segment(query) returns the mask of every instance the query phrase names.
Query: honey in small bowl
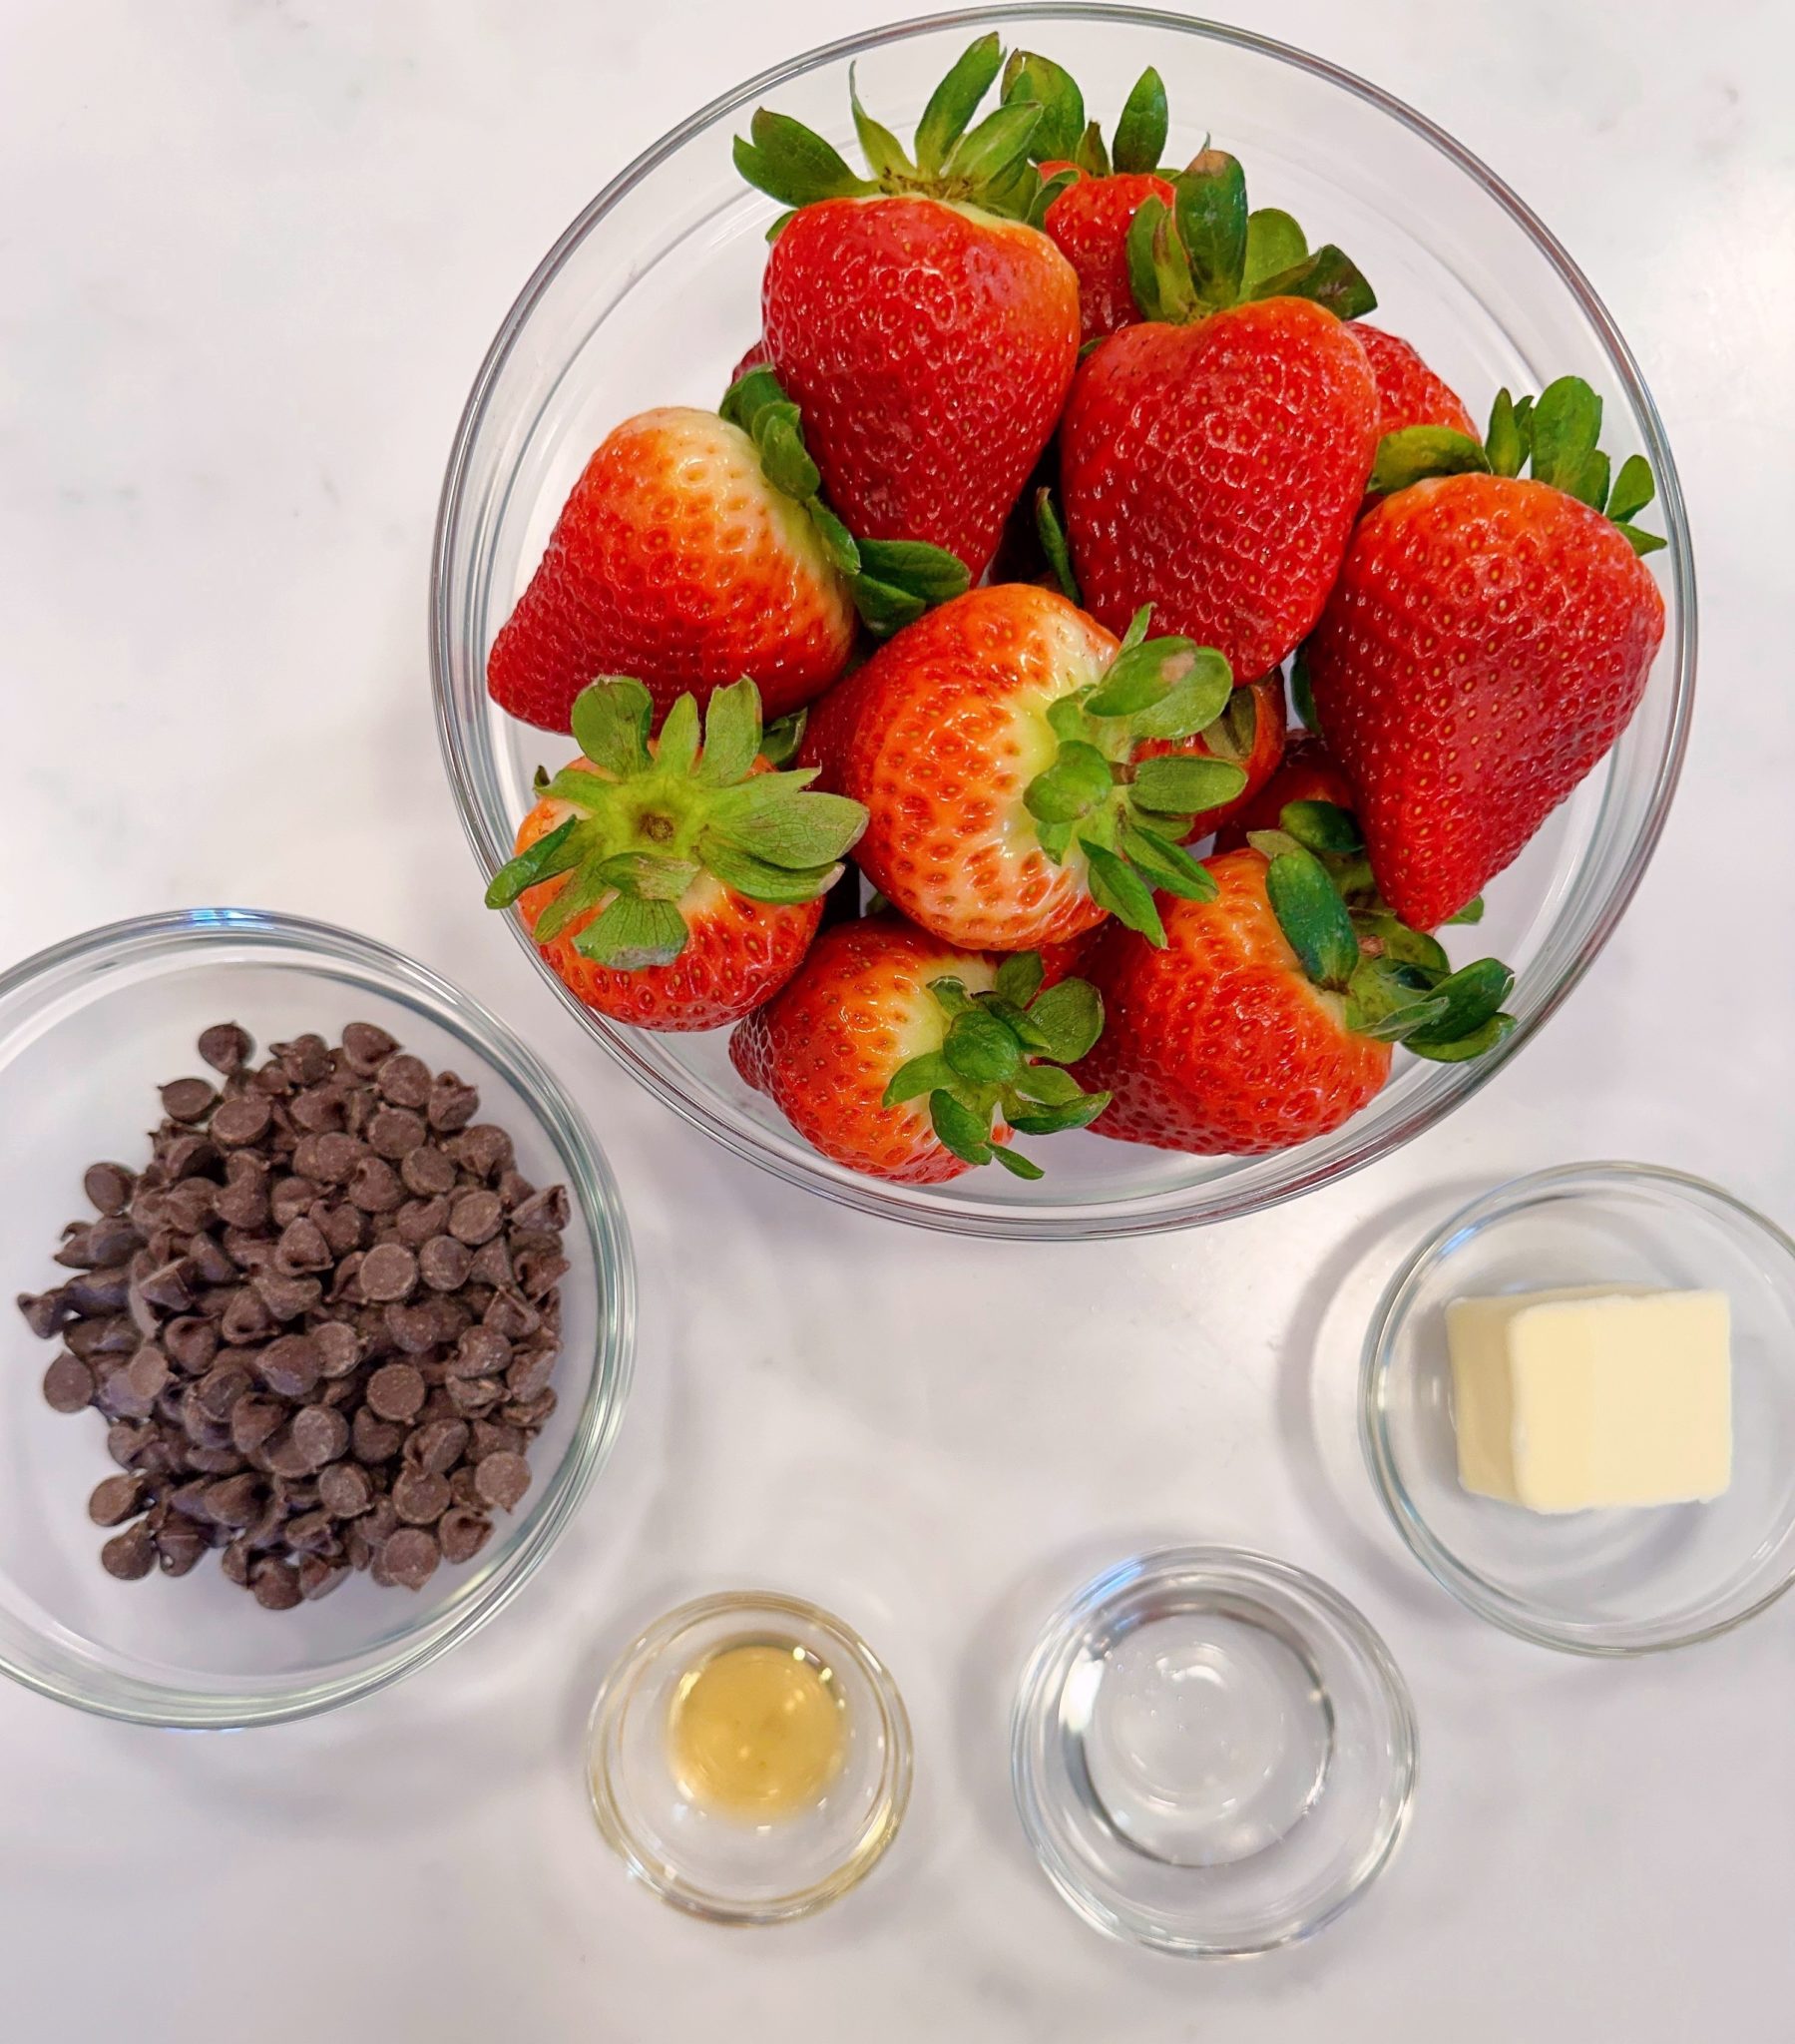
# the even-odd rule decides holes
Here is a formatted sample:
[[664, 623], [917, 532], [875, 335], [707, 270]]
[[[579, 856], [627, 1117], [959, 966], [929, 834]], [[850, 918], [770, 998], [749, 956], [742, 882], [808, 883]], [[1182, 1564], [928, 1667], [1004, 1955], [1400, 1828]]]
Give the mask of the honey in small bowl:
[[785, 1817], [818, 1804], [840, 1773], [847, 1749], [846, 1703], [831, 1668], [800, 1643], [750, 1640], [724, 1647], [687, 1671], [676, 1684], [668, 1716], [669, 1761], [683, 1795], [715, 1813], [756, 1822]]

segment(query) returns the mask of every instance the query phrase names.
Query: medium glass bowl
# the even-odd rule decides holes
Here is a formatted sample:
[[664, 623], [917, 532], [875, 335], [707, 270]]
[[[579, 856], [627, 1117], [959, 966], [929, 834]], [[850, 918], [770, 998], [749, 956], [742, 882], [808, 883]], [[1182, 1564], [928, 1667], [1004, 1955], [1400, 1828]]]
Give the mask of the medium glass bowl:
[[[561, 1087], [499, 1020], [427, 968], [361, 935], [253, 909], [206, 908], [112, 924], [50, 948], [0, 976], [0, 1240], [8, 1248], [0, 1383], [0, 1670], [47, 1696], [107, 1717], [180, 1728], [247, 1727], [304, 1716], [365, 1696], [435, 1659], [496, 1613], [542, 1563], [611, 1448], [628, 1391], [634, 1331], [634, 1275], [628, 1234], [612, 1176], [594, 1139]], [[470, 1566], [442, 1566], [419, 1595], [353, 1575], [323, 1601], [271, 1613], [223, 1578], [214, 1555], [186, 1578], [116, 1582], [99, 1565], [104, 1534], [87, 1517], [89, 1491], [114, 1468], [93, 1414], [60, 1415], [44, 1401], [40, 1383], [56, 1348], [31, 1334], [9, 1300], [60, 1276], [49, 1258], [62, 1219], [83, 1212], [82, 1171], [97, 1158], [141, 1165], [158, 1083], [201, 1068], [194, 1043], [205, 1025], [236, 1019], [259, 1044], [367, 1019], [437, 1069], [451, 1068], [480, 1091], [482, 1114], [512, 1134], [521, 1171], [539, 1183], [565, 1182], [571, 1197], [557, 1408], [531, 1451], [533, 1486]]]
[[764, 100], [853, 152], [847, 72], [856, 59], [862, 100], [903, 134], [958, 51], [985, 27], [1058, 58], [1081, 79], [1091, 111], [1111, 123], [1144, 65], [1162, 73], [1174, 117], [1166, 160], [1184, 162], [1210, 135], [1245, 161], [1255, 204], [1283, 207], [1353, 255], [1379, 291], [1380, 311], [1482, 413], [1500, 385], [1535, 390], [1563, 372], [1585, 377], [1605, 402], [1604, 445], [1650, 459], [1668, 550], [1655, 558], [1669, 607], [1665, 643], [1633, 723], [1605, 762], [1491, 889], [1484, 925], [1452, 934], [1456, 958], [1497, 953], [1517, 968], [1516, 1030], [1502, 1050], [1472, 1064], [1434, 1065], [1401, 1054], [1391, 1084], [1338, 1133], [1266, 1158], [1194, 1158], [1079, 1134], [1054, 1139], [1046, 1179], [1029, 1185], [987, 1168], [942, 1187], [896, 1187], [859, 1176], [819, 1156], [729, 1067], [725, 1034], [647, 1034], [587, 1013], [548, 975], [600, 1045], [644, 1086], [734, 1153], [850, 1207], [955, 1232], [1019, 1238], [1076, 1238], [1159, 1231], [1243, 1215], [1336, 1179], [1403, 1144], [1486, 1083], [1563, 1001], [1615, 927], [1656, 841], [1680, 766], [1691, 704], [1695, 646], [1694, 568], [1673, 461], [1651, 398], [1614, 323], [1569, 256], [1513, 192], [1441, 130], [1379, 89], [1306, 54], [1236, 29], [1108, 4], [979, 9], [897, 25], [825, 47], [760, 74], [696, 113], [624, 171], [570, 227], [532, 275], [481, 366], [456, 437], [442, 495], [433, 562], [431, 641], [439, 726], [449, 774], [483, 874], [509, 856], [537, 765], [561, 766], [572, 742], [508, 720], [485, 695], [486, 653], [538, 562], [557, 512], [595, 445], [625, 416], [653, 404], [716, 404], [733, 363], [756, 334], [765, 230], [777, 209], [733, 172], [728, 142]]
[[[1776, 1600], [1795, 1578], [1795, 1242], [1723, 1190], [1663, 1168], [1609, 1162], [1556, 1168], [1498, 1188], [1447, 1221], [1410, 1258], [1391, 1283], [1366, 1335], [1360, 1429], [1373, 1476], [1400, 1534], [1430, 1572], [1470, 1609], [1514, 1634], [1543, 1645], [1593, 1656], [1626, 1656], [1683, 1646], [1729, 1630]], [[1728, 1490], [1706, 1503], [1544, 1515], [1468, 1492], [1459, 1485], [1445, 1308], [1455, 1297], [1605, 1284], [1724, 1290], [1731, 1303], [1734, 1468]]]

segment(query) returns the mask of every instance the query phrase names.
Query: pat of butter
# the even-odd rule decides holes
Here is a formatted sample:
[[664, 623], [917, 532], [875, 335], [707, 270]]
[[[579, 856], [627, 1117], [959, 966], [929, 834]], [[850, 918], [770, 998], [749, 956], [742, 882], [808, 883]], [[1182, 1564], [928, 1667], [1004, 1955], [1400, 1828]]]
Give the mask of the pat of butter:
[[1453, 1301], [1447, 1309], [1460, 1480], [1467, 1490], [1545, 1512], [1706, 1500], [1724, 1493], [1731, 1479], [1731, 1378], [1728, 1299], [1722, 1292], [1579, 1288]]

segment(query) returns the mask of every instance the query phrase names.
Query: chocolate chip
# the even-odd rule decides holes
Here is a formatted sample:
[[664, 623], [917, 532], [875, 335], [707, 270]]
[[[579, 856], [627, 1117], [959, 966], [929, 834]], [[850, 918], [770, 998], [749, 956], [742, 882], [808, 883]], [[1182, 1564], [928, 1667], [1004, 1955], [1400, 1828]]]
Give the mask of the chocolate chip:
[[516, 1292], [502, 1291], [495, 1294], [483, 1313], [483, 1324], [513, 1342], [535, 1333], [542, 1324], [541, 1314]]
[[409, 1297], [417, 1282], [418, 1263], [412, 1252], [398, 1242], [379, 1245], [367, 1253], [360, 1268], [360, 1282], [364, 1295], [371, 1300], [386, 1302], [403, 1300]]
[[155, 1538], [149, 1527], [140, 1521], [106, 1542], [101, 1551], [102, 1565], [110, 1575], [121, 1580], [137, 1580], [147, 1575], [155, 1568], [157, 1559]]
[[427, 1130], [423, 1119], [411, 1110], [394, 1107], [382, 1107], [372, 1115], [365, 1127], [365, 1140], [379, 1158], [397, 1163], [427, 1142]]
[[164, 1112], [173, 1121], [192, 1124], [202, 1122], [219, 1097], [211, 1083], [199, 1078], [191, 1077], [173, 1080], [162, 1087], [160, 1095]]
[[188, 1239], [185, 1250], [198, 1281], [209, 1288], [233, 1284], [238, 1274], [233, 1261], [214, 1238], [204, 1233], [196, 1233]]
[[64, 1296], [68, 1305], [83, 1316], [106, 1316], [116, 1313], [127, 1305], [130, 1291], [130, 1278], [124, 1267], [104, 1271], [86, 1271], [79, 1274], [64, 1287]]
[[66, 1350], [54, 1358], [45, 1373], [43, 1390], [46, 1401], [56, 1411], [67, 1414], [79, 1411], [93, 1401], [95, 1380], [90, 1366]]
[[380, 1549], [378, 1558], [386, 1575], [395, 1585], [415, 1591], [420, 1590], [433, 1574], [441, 1558], [438, 1543], [431, 1533], [419, 1527], [403, 1526], [389, 1537]]
[[261, 1341], [275, 1324], [262, 1299], [256, 1291], [245, 1285], [233, 1292], [225, 1303], [218, 1323], [219, 1334], [226, 1344], [243, 1345]]
[[506, 1374], [507, 1388], [513, 1398], [526, 1400], [534, 1398], [549, 1386], [556, 1359], [555, 1347], [532, 1346], [518, 1349]]
[[497, 1509], [511, 1510], [523, 1497], [530, 1486], [531, 1476], [527, 1461], [521, 1453], [507, 1452], [492, 1453], [479, 1461], [475, 1490], [483, 1502]]
[[372, 1077], [397, 1048], [396, 1041], [387, 1032], [375, 1025], [364, 1022], [352, 1022], [343, 1029], [341, 1041], [344, 1059], [352, 1071], [363, 1077]]
[[209, 1547], [206, 1538], [198, 1527], [181, 1521], [172, 1521], [157, 1529], [154, 1536], [158, 1563], [163, 1574], [172, 1577], [183, 1576], [197, 1566]]
[[184, 1452], [184, 1460], [187, 1468], [197, 1474], [218, 1476], [234, 1475], [242, 1470], [245, 1458], [231, 1446], [190, 1445]]
[[171, 1380], [171, 1372], [167, 1355], [155, 1344], [145, 1343], [136, 1353], [126, 1367], [124, 1374], [134, 1395], [148, 1406], [152, 1405]]
[[399, 1453], [407, 1436], [408, 1429], [403, 1423], [382, 1419], [365, 1403], [353, 1416], [351, 1423], [351, 1438], [353, 1454], [364, 1463], [384, 1462]]
[[219, 1154], [213, 1143], [204, 1135], [189, 1131], [173, 1137], [162, 1151], [159, 1161], [167, 1182], [172, 1184], [189, 1179], [215, 1168]]
[[446, 1229], [449, 1215], [449, 1201], [445, 1198], [438, 1197], [410, 1202], [400, 1209], [393, 1222], [395, 1239], [414, 1250]]
[[183, 1313], [194, 1304], [196, 1272], [187, 1258], [175, 1258], [151, 1273], [137, 1287], [143, 1298], [151, 1305], [171, 1313]]
[[143, 1509], [146, 1498], [146, 1487], [140, 1475], [119, 1474], [103, 1478], [90, 1496], [88, 1510], [90, 1519], [98, 1526], [113, 1527], [138, 1515]]
[[319, 1470], [334, 1462], [347, 1451], [350, 1439], [350, 1423], [338, 1409], [322, 1404], [311, 1404], [303, 1407], [292, 1419], [292, 1435], [295, 1449], [310, 1469]]
[[322, 1300], [322, 1286], [316, 1278], [287, 1277], [276, 1271], [264, 1269], [255, 1273], [251, 1280], [252, 1288], [274, 1321], [289, 1321], [315, 1308]]
[[335, 1261], [323, 1231], [309, 1215], [301, 1215], [288, 1223], [283, 1230], [275, 1250], [274, 1267], [280, 1275], [295, 1277], [330, 1269]]
[[218, 1364], [186, 1394], [204, 1418], [226, 1423], [237, 1400], [252, 1389], [249, 1372], [234, 1358]]
[[310, 1337], [323, 1376], [327, 1379], [342, 1378], [353, 1370], [360, 1358], [360, 1344], [352, 1327], [342, 1321], [327, 1321], [313, 1328]]
[[40, 1339], [51, 1338], [76, 1315], [62, 1288], [41, 1293], [20, 1293], [17, 1297], [18, 1306], [32, 1332]]
[[472, 1253], [467, 1246], [451, 1236], [444, 1235], [432, 1239], [419, 1250], [417, 1260], [419, 1274], [426, 1285], [438, 1291], [449, 1292], [458, 1290], [468, 1279], [472, 1262]]
[[443, 1475], [416, 1468], [406, 1468], [396, 1477], [391, 1494], [394, 1507], [402, 1521], [415, 1525], [430, 1525], [435, 1523], [452, 1502], [449, 1484]]
[[440, 1132], [451, 1132], [464, 1128], [478, 1108], [478, 1092], [451, 1073], [445, 1073], [438, 1076], [431, 1086], [426, 1106], [427, 1117], [431, 1127]]
[[205, 1504], [208, 1516], [217, 1524], [237, 1530], [248, 1526], [260, 1515], [266, 1497], [260, 1478], [253, 1473], [245, 1472], [217, 1480], [209, 1485], [205, 1494]]
[[485, 1514], [464, 1504], [454, 1504], [444, 1513], [437, 1526], [437, 1535], [443, 1557], [452, 1564], [463, 1564], [477, 1554], [491, 1536], [493, 1523]]
[[371, 1235], [368, 1217], [354, 1206], [346, 1203], [334, 1203], [315, 1207], [310, 1218], [318, 1224], [333, 1255], [339, 1258], [368, 1245]]
[[161, 1345], [177, 1368], [189, 1374], [198, 1374], [210, 1366], [219, 1349], [220, 1337], [218, 1326], [202, 1315], [182, 1315], [168, 1321], [160, 1330]]
[[222, 1023], [208, 1027], [198, 1039], [198, 1051], [203, 1061], [220, 1073], [228, 1075], [238, 1070], [251, 1054], [252, 1043], [247, 1033], [234, 1023]]
[[489, 1191], [475, 1191], [462, 1194], [454, 1200], [450, 1208], [449, 1233], [464, 1244], [479, 1245], [491, 1240], [503, 1225], [504, 1211], [498, 1195]]
[[286, 1407], [280, 1399], [251, 1393], [240, 1398], [232, 1406], [229, 1419], [230, 1434], [233, 1448], [245, 1455], [259, 1448], [275, 1433], [286, 1418]]
[[274, 1225], [283, 1231], [292, 1224], [307, 1215], [320, 1198], [320, 1188], [311, 1178], [290, 1174], [277, 1179], [269, 1189], [268, 1206]]
[[542, 1299], [570, 1270], [568, 1259], [556, 1253], [533, 1251], [515, 1260], [517, 1281], [525, 1296], [533, 1300]]
[[476, 1178], [491, 1180], [511, 1166], [514, 1156], [512, 1141], [504, 1130], [491, 1123], [475, 1124], [442, 1145], [447, 1154]]
[[448, 1364], [451, 1375], [464, 1378], [499, 1374], [508, 1368], [512, 1353], [510, 1344], [504, 1337], [484, 1325], [465, 1329], [459, 1338], [455, 1354]]
[[221, 1568], [226, 1579], [239, 1587], [247, 1587], [249, 1579], [250, 1556], [246, 1547], [239, 1541], [231, 1540], [224, 1548], [221, 1557]]
[[302, 1600], [298, 1571], [286, 1562], [271, 1556], [265, 1556], [252, 1563], [249, 1572], [250, 1586], [256, 1602], [265, 1610], [278, 1611], [292, 1609]]
[[441, 1417], [428, 1420], [413, 1433], [406, 1444], [405, 1452], [417, 1468], [427, 1473], [446, 1476], [465, 1453], [470, 1439], [470, 1428], [466, 1422], [456, 1418]]
[[344, 1562], [308, 1554], [299, 1562], [298, 1575], [301, 1597], [307, 1601], [317, 1601], [328, 1595], [344, 1581], [350, 1571]]
[[311, 1134], [342, 1130], [346, 1117], [345, 1098], [334, 1082], [307, 1087], [292, 1098], [288, 1111], [294, 1127], [303, 1133]]
[[334, 1461], [320, 1471], [317, 1481], [320, 1506], [337, 1519], [353, 1518], [368, 1510], [374, 1501], [374, 1486], [366, 1470], [359, 1462]]
[[388, 1057], [374, 1075], [377, 1089], [383, 1099], [391, 1105], [414, 1110], [424, 1108], [429, 1099], [433, 1083], [432, 1076], [422, 1060], [412, 1055], [400, 1052]]
[[557, 1407], [558, 1397], [554, 1388], [547, 1388], [528, 1398], [512, 1398], [500, 1408], [500, 1416], [507, 1422], [523, 1429], [532, 1436], [539, 1431]]
[[354, 1206], [371, 1215], [391, 1214], [404, 1204], [404, 1187], [392, 1165], [377, 1157], [364, 1157], [357, 1166], [348, 1188], [348, 1197]]
[[297, 1514], [288, 1520], [284, 1527], [284, 1538], [289, 1548], [297, 1554], [314, 1554], [333, 1548], [336, 1543], [335, 1529], [328, 1513], [322, 1510], [314, 1509]]
[[267, 1099], [261, 1093], [245, 1093], [224, 1101], [213, 1115], [208, 1131], [215, 1143], [227, 1148], [242, 1147], [259, 1141], [270, 1127], [271, 1113]]
[[85, 1361], [97, 1355], [135, 1351], [145, 1333], [155, 1331], [157, 1323], [154, 1313], [149, 1311], [147, 1325], [141, 1325], [129, 1316], [109, 1316], [76, 1321], [64, 1329], [63, 1337], [67, 1346]]
[[255, 1361], [256, 1370], [267, 1389], [281, 1397], [297, 1400], [310, 1396], [322, 1373], [321, 1361], [311, 1337], [303, 1333], [287, 1333], [276, 1338], [261, 1350]]
[[516, 1281], [508, 1244], [502, 1237], [496, 1237], [475, 1251], [469, 1276], [473, 1280], [496, 1289], [511, 1289]]
[[526, 1442], [519, 1430], [497, 1419], [481, 1418], [473, 1421], [468, 1459], [477, 1463], [491, 1456], [504, 1453], [521, 1454]]
[[414, 1417], [424, 1402], [427, 1387], [416, 1366], [408, 1362], [391, 1362], [372, 1372], [366, 1388], [367, 1406], [380, 1418], [392, 1421], [408, 1421]]
[[324, 1184], [341, 1185], [349, 1181], [366, 1150], [358, 1139], [344, 1131], [304, 1136], [295, 1147], [293, 1157], [294, 1171], [300, 1175]]
[[414, 1357], [424, 1357], [437, 1345], [440, 1337], [436, 1315], [431, 1309], [431, 1301], [419, 1304], [389, 1303], [384, 1308], [385, 1322], [392, 1345], [399, 1353]]
[[84, 1176], [84, 1190], [89, 1201], [102, 1216], [115, 1217], [123, 1215], [131, 1199], [135, 1184], [132, 1174], [117, 1163], [101, 1162], [90, 1166]]
[[558, 1184], [532, 1194], [514, 1208], [511, 1218], [515, 1230], [539, 1230], [558, 1235], [565, 1232], [571, 1220], [570, 1196], [565, 1185]]
[[504, 1386], [500, 1378], [485, 1376], [452, 1376], [446, 1383], [447, 1394], [457, 1410], [471, 1417], [488, 1411], [504, 1397]]
[[278, 1060], [281, 1068], [296, 1086], [314, 1084], [328, 1077], [332, 1068], [328, 1048], [323, 1038], [314, 1032], [306, 1032], [288, 1042], [270, 1044], [270, 1050]]

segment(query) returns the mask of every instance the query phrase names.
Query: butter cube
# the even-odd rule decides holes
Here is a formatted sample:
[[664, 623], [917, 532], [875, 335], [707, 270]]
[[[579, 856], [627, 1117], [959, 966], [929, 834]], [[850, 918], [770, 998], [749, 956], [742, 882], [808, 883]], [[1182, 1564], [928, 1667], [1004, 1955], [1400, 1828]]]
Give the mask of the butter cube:
[[1716, 1291], [1657, 1291], [1595, 1286], [1452, 1301], [1447, 1310], [1460, 1480], [1465, 1489], [1545, 1513], [1705, 1500], [1725, 1492], [1731, 1476], [1731, 1378], [1728, 1297]]

